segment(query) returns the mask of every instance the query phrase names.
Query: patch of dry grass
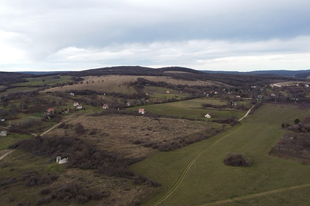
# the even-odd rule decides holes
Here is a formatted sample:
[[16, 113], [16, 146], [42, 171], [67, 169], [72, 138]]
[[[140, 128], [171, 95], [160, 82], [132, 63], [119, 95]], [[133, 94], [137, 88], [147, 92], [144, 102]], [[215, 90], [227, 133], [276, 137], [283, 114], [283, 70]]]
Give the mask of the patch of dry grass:
[[144, 78], [151, 81], [158, 82], [162, 81], [173, 84], [187, 85], [191, 86], [196, 85], [203, 86], [216, 85], [220, 85], [221, 83], [213, 81], [193, 81], [179, 80], [166, 76], [127, 76], [111, 75], [106, 76], [89, 76], [83, 77], [84, 79], [83, 84], [68, 85], [61, 87], [56, 87], [45, 90], [44, 92], [50, 91], [51, 92], [59, 91], [74, 90], [84, 90], [86, 89], [107, 92], [114, 92], [130, 94], [136, 93], [135, 89], [128, 84], [137, 80], [137, 78]]
[[[77, 120], [69, 121], [72, 126], [67, 129], [60, 129], [52, 132], [50, 135], [75, 135], [74, 126], [77, 123], [81, 123], [87, 131], [85, 134], [78, 136], [94, 143], [101, 149], [112, 151], [117, 151], [124, 154], [127, 157], [142, 157], [153, 151], [151, 148], [148, 148], [141, 145], [133, 144], [133, 142], [138, 141], [145, 143], [153, 143], [168, 142], [176, 138], [181, 137], [202, 131], [206, 128], [206, 122], [196, 122], [183, 119], [176, 119], [160, 118], [156, 119], [147, 117], [139, 116], [117, 115], [109, 115], [105, 116], [86, 116]], [[92, 130], [96, 134], [90, 134]]]

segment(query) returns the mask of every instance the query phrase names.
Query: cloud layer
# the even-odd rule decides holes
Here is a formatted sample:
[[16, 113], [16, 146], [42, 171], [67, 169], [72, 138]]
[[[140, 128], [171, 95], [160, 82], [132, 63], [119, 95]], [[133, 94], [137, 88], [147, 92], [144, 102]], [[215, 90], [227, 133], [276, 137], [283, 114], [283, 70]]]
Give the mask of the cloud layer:
[[283, 0], [267, 1], [225, 0], [213, 1], [193, 0], [189, 1], [181, 0], [145, 0], [70, 0], [66, 1], [54, 0], [41, 1], [37, 0], [15, 0], [0, 3], [0, 71], [37, 70], [79, 70], [104, 66], [127, 65], [153, 66], [155, 67], [176, 65], [209, 70], [235, 70], [242, 71], [272, 69], [310, 69], [310, 50], [308, 46], [310, 42], [310, 14], [308, 10], [310, 2], [306, 0]]

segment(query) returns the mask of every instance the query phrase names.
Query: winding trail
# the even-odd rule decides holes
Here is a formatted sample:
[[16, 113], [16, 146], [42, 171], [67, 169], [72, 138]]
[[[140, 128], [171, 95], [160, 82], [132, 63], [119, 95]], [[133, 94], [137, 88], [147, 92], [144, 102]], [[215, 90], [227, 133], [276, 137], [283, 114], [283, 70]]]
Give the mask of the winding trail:
[[219, 201], [205, 204], [199, 206], [211, 206], [218, 205], [235, 202], [235, 201], [239, 201], [249, 199], [258, 197], [268, 195], [277, 193], [282, 192], [298, 189], [308, 187], [310, 187], [310, 184], [303, 184], [305, 185], [300, 185], [284, 188], [268, 191], [263, 192], [259, 193], [252, 194], [229, 199]]
[[[196, 155], [189, 163], [183, 171], [180, 177], [177, 181], [176, 183], [168, 193], [168, 194], [157, 201], [153, 206], [157, 206], [163, 202], [173, 194], [178, 188], [184, 179], [189, 170], [199, 157], [203, 154], [208, 150], [224, 139], [228, 136], [235, 132], [233, 132], [224, 136], [216, 141], [208, 147], [203, 150]], [[255, 105], [251, 107], [243, 117], [238, 120], [240, 122], [245, 118], [246, 118], [251, 111], [253, 109]]]
[[9, 151], [1, 156], [0, 155], [0, 160], [1, 160], [14, 151], [15, 150], [10, 150], [12, 151]]
[[246, 118], [251, 111], [254, 107], [256, 105], [253, 105], [247, 112], [243, 117], [238, 120], [240, 122], [245, 118]]

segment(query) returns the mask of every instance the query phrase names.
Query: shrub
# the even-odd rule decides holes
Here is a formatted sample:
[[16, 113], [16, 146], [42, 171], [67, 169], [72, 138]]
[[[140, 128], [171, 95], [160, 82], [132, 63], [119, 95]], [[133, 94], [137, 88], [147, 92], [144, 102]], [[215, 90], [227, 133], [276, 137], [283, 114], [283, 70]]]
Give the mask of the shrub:
[[248, 167], [251, 165], [251, 160], [247, 159], [244, 158], [242, 154], [232, 153], [228, 153], [225, 159], [224, 160], [224, 164], [230, 166]]

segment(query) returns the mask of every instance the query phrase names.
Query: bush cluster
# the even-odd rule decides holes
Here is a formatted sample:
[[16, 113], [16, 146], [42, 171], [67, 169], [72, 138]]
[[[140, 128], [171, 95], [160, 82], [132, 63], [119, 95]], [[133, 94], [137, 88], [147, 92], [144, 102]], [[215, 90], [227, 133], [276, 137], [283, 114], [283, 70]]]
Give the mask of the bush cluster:
[[91, 200], [99, 200], [103, 198], [103, 197], [107, 197], [109, 196], [109, 192], [101, 192], [92, 190], [88, 188], [86, 188], [77, 184], [65, 184], [55, 188], [43, 188], [40, 192], [41, 195], [46, 195], [42, 198], [37, 200], [37, 205], [41, 205], [49, 203], [55, 200], [68, 202], [72, 200], [73, 200], [78, 204], [83, 204]]
[[234, 153], [228, 153], [225, 159], [224, 160], [224, 164], [230, 166], [232, 166], [247, 167], [251, 166], [251, 160], [249, 159], [244, 158], [242, 154]]

